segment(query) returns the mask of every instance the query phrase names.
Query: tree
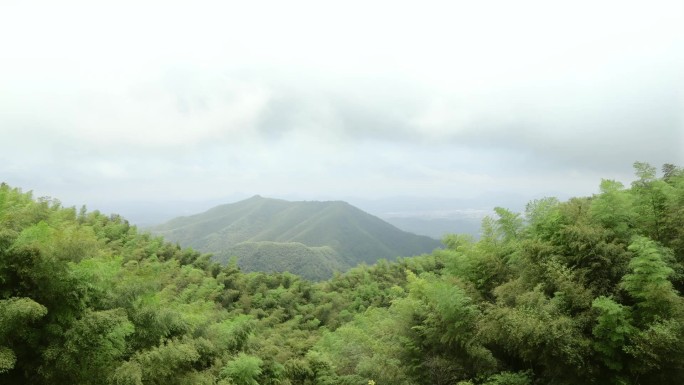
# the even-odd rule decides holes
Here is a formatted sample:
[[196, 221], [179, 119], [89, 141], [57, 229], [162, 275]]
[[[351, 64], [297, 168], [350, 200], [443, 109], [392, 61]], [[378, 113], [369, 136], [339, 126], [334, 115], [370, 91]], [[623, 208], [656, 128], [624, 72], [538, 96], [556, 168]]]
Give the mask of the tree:
[[674, 316], [679, 309], [681, 301], [671, 282], [668, 278], [675, 272], [665, 261], [662, 250], [655, 242], [645, 237], [640, 236], [635, 238], [628, 248], [635, 255], [629, 263], [630, 272], [623, 277], [621, 285], [637, 302], [636, 306], [637, 310], [635, 315], [638, 321], [643, 325], [647, 324], [657, 319], [665, 319]]
[[673, 191], [673, 187], [664, 181], [656, 178], [656, 168], [644, 162], [635, 162], [634, 166], [636, 174], [639, 179], [632, 183], [632, 192], [635, 197], [636, 208], [641, 227], [645, 230], [644, 234], [657, 241], [663, 241], [663, 224], [666, 213], [667, 202], [671, 199], [671, 195]]
[[633, 205], [634, 198], [624, 188], [623, 184], [617, 181], [603, 179], [600, 185], [601, 194], [594, 197], [591, 202], [590, 213], [594, 221], [611, 230], [618, 236], [628, 241], [637, 220]]
[[27, 348], [27, 345], [32, 344], [35, 337], [35, 331], [31, 326], [31, 324], [47, 315], [47, 308], [28, 298], [15, 298], [4, 300], [0, 300], [0, 374], [8, 371], [14, 368], [17, 360], [17, 349], [21, 352]]
[[65, 332], [65, 342], [59, 346], [54, 345], [48, 348], [46, 354], [60, 372], [62, 377], [74, 383], [87, 384], [105, 384], [116, 368], [120, 364], [120, 360], [126, 351], [126, 338], [133, 333], [133, 325], [129, 322], [123, 309], [115, 309], [99, 311], [88, 311]]
[[592, 307], [598, 311], [597, 322], [592, 331], [595, 338], [593, 345], [594, 348], [602, 358], [604, 364], [610, 369], [617, 372], [621, 371], [623, 368], [625, 357], [624, 349], [627, 345], [630, 339], [638, 330], [631, 324], [631, 313], [628, 307], [618, 304], [610, 298], [601, 296], [593, 301]]

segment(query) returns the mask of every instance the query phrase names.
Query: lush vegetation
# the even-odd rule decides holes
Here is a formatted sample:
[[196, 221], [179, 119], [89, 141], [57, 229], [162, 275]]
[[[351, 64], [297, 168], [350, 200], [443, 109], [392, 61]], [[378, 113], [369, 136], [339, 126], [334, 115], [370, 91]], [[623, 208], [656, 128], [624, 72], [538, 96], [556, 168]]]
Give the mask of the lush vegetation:
[[391, 263], [383, 260], [370, 267], [362, 265], [323, 282], [313, 283], [288, 273], [242, 273], [234, 262], [223, 266], [203, 255], [138, 231], [120, 217], [62, 207], [57, 200], [37, 198], [3, 184], [0, 188], [0, 384], [365, 384], [671, 384], [684, 383], [684, 228], [684, 170], [667, 164], [660, 178], [649, 164], [636, 163], [636, 179], [628, 189], [616, 181], [602, 180], [599, 195], [562, 202], [549, 198], [531, 202], [523, 215], [497, 207], [497, 217], [485, 220], [479, 242], [457, 234], [444, 238], [447, 249]]
[[345, 271], [360, 263], [374, 263], [380, 259], [393, 259], [399, 256], [408, 256], [429, 252], [442, 246], [439, 241], [425, 236], [420, 236], [402, 231], [389, 224], [342, 201], [322, 202], [312, 201], [292, 202], [255, 196], [244, 201], [218, 206], [203, 213], [187, 217], [180, 217], [152, 229], [155, 234], [163, 235], [166, 239], [202, 252], [211, 253], [217, 261], [225, 264], [233, 257], [237, 257], [237, 264], [243, 271], [290, 272], [312, 280], [328, 279], [337, 271]]

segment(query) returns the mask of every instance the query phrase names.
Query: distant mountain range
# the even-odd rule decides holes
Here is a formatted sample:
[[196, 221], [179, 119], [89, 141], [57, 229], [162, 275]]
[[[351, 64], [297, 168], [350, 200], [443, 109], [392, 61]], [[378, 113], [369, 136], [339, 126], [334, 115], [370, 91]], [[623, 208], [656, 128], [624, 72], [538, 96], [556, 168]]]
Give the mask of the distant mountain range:
[[417, 216], [401, 216], [383, 215], [382, 219], [402, 230], [431, 237], [431, 238], [440, 239], [447, 234], [468, 234], [479, 240], [482, 218], [464, 217], [428, 218]]
[[345, 202], [339, 201], [307, 201], [293, 202], [256, 196], [236, 203], [221, 205], [199, 214], [176, 218], [150, 229], [153, 233], [162, 235], [168, 240], [177, 242], [182, 246], [213, 254], [216, 260], [225, 263], [232, 257], [237, 257], [237, 264], [246, 271], [287, 271], [312, 279], [323, 279], [331, 276], [334, 271], [343, 271], [360, 263], [373, 263], [382, 258], [392, 259], [398, 256], [408, 256], [431, 252], [442, 245], [438, 240], [400, 230], [392, 225]]

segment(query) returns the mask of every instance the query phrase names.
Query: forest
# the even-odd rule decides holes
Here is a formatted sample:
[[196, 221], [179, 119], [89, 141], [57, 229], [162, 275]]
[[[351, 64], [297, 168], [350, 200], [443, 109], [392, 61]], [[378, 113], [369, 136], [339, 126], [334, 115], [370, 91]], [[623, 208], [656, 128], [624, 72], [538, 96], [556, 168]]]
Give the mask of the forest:
[[233, 261], [222, 266], [208, 256], [137, 229], [120, 216], [63, 206], [57, 199], [39, 197], [3, 183], [0, 187], [0, 384], [6, 384], [219, 385], [370, 384], [383, 385], [684, 384], [684, 169], [667, 163], [660, 172], [651, 164], [636, 162], [634, 180], [628, 187], [615, 180], [601, 180], [598, 194], [561, 201], [552, 197], [531, 201], [521, 214], [497, 206], [495, 216], [484, 219], [479, 240], [456, 234], [443, 238], [446, 248], [423, 255], [359, 266], [317, 283], [286, 273], [242, 272]]

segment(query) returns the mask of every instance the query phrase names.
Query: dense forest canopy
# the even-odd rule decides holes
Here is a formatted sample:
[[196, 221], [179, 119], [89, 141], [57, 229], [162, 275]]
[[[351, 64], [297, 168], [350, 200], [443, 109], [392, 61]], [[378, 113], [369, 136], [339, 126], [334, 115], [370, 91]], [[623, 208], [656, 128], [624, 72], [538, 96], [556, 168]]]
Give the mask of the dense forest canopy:
[[235, 264], [219, 265], [206, 256], [137, 230], [121, 217], [62, 206], [56, 199], [38, 198], [2, 183], [0, 187], [0, 383], [5, 384], [369, 384], [632, 384], [684, 384], [684, 170], [666, 164], [660, 177], [649, 163], [635, 163], [636, 179], [629, 188], [614, 180], [601, 180], [599, 194], [562, 202], [551, 197], [530, 202], [523, 214], [497, 207], [495, 217], [484, 220], [480, 241], [461, 235], [445, 236], [446, 249], [389, 263], [383, 260], [372, 266], [362, 265], [317, 284], [288, 273], [243, 273]]

